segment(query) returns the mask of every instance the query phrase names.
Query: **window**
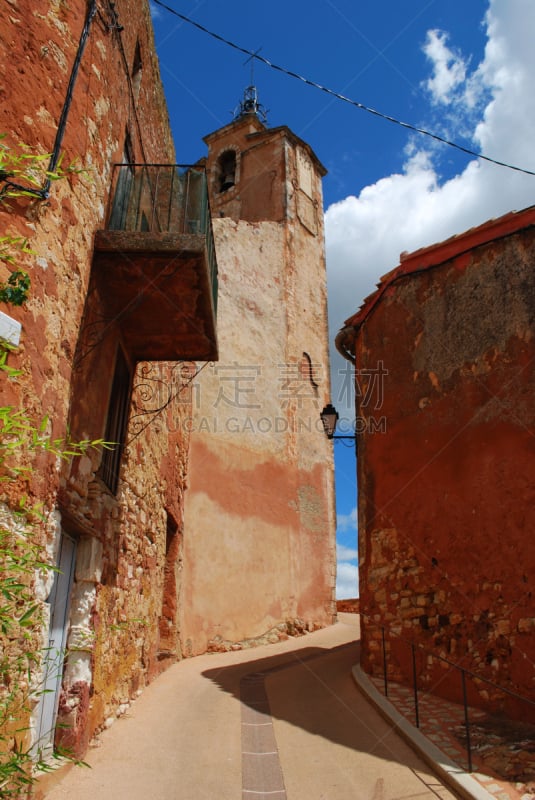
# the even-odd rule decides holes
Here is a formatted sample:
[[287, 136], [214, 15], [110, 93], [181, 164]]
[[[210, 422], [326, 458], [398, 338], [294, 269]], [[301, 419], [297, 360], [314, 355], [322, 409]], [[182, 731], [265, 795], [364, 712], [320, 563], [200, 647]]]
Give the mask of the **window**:
[[219, 190], [220, 193], [226, 191], [235, 185], [236, 179], [236, 154], [234, 150], [227, 150], [221, 154], [218, 160], [218, 168]]
[[132, 143], [130, 135], [126, 130], [123, 154], [123, 163], [115, 168], [117, 172], [115, 190], [113, 198], [113, 204], [108, 225], [109, 230], [125, 230], [127, 226], [128, 213], [134, 181], [134, 170], [133, 166], [134, 160]]
[[132, 85], [132, 89], [135, 101], [137, 102], [139, 96], [142, 74], [142, 68], [141, 51], [139, 41], [137, 41], [135, 51], [131, 75]]
[[103, 450], [100, 472], [100, 477], [108, 488], [115, 494], [117, 490], [119, 477], [120, 465], [125, 443], [130, 403], [132, 376], [130, 368], [122, 349], [118, 347], [108, 409], [104, 440], [115, 444], [113, 448]]

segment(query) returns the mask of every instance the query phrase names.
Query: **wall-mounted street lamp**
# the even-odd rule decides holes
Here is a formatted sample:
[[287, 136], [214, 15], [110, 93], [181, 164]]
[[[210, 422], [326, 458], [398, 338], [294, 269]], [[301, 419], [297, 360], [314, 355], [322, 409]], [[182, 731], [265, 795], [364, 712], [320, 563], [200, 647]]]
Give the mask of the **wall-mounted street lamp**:
[[351, 440], [354, 442], [356, 448], [356, 435], [335, 435], [336, 425], [339, 419], [339, 415], [334, 406], [330, 403], [323, 408], [320, 414], [320, 417], [322, 421], [325, 433], [328, 439], [334, 439], [341, 440], [339, 439]]

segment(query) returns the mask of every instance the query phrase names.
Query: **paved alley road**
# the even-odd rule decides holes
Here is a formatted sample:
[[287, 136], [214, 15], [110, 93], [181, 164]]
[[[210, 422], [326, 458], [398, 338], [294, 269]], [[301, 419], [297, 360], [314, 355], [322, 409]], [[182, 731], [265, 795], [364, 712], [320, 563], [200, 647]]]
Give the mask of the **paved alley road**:
[[352, 679], [351, 667], [358, 659], [358, 616], [340, 613], [337, 626], [269, 647], [187, 659], [174, 666], [148, 687], [127, 714], [101, 735], [100, 747], [90, 749], [86, 759], [92, 768], [71, 768], [59, 784], [46, 794], [46, 800], [239, 800], [453, 800], [454, 796], [364, 699]]

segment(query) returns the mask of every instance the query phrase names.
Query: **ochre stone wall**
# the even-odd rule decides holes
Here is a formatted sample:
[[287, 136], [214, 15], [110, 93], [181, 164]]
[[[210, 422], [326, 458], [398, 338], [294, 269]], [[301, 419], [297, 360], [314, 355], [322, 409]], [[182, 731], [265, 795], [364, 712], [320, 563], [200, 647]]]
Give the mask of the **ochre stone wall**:
[[[122, 0], [116, 5], [123, 28], [121, 35], [129, 72], [133, 61], [136, 41], [139, 37], [143, 60], [143, 72], [136, 112], [144, 135], [141, 142], [116, 34], [105, 25], [106, 17], [95, 16], [74, 90], [62, 148], [64, 167], [73, 161], [85, 171], [54, 183], [46, 202], [25, 198], [0, 208], [2, 234], [26, 237], [37, 255], [22, 257], [22, 263], [31, 271], [32, 286], [30, 299], [25, 307], [2, 309], [23, 323], [21, 349], [10, 358], [10, 364], [22, 370], [22, 376], [10, 388], [10, 400], [19, 393], [27, 410], [38, 420], [47, 414], [60, 434], [65, 430], [70, 400], [69, 391], [73, 360], [90, 275], [94, 231], [103, 226], [111, 180], [111, 165], [122, 160], [126, 129], [130, 131], [134, 158], [174, 162], [174, 154], [165, 105], [154, 55], [148, 4], [142, 0]], [[0, 131], [7, 133], [4, 141], [12, 148], [20, 144], [23, 152], [51, 153], [84, 18], [87, 4], [81, 0], [67, 4], [21, 0], [8, 0], [1, 9], [2, 38], [0, 42]], [[54, 466], [42, 488], [53, 496], [57, 488], [57, 475]]]
[[[21, 347], [9, 356], [9, 365], [22, 371], [15, 383], [2, 378], [3, 401], [24, 408], [37, 423], [46, 416], [53, 436], [64, 437], [69, 426], [74, 439], [103, 437], [115, 350], [121, 335], [112, 319], [106, 336], [91, 346], [90, 316], [99, 314], [94, 292], [88, 300], [95, 231], [103, 227], [112, 177], [112, 164], [122, 161], [127, 136], [133, 161], [174, 164], [175, 156], [154, 47], [147, 0], [116, 0], [117, 21], [110, 14], [111, 4], [101, 4], [93, 21], [74, 90], [62, 147], [64, 167], [73, 161], [84, 170], [52, 184], [48, 200], [21, 199], [0, 208], [1, 235], [27, 237], [34, 254], [21, 258], [32, 279], [31, 297], [23, 308], [0, 308], [22, 323]], [[164, 653], [160, 647], [160, 619], [165, 601], [167, 618], [177, 612], [171, 589], [179, 594], [180, 551], [172, 536], [182, 536], [182, 496], [187, 467], [188, 431], [182, 420], [190, 415], [188, 402], [175, 400], [144, 429], [152, 411], [186, 380], [174, 364], [137, 364], [130, 422], [117, 495], [112, 494], [97, 476], [102, 451], [94, 449], [68, 466], [51, 457], [39, 456], [26, 488], [32, 500], [43, 503], [46, 520], [41, 533], [53, 563], [62, 531], [76, 538], [77, 550], [70, 613], [67, 659], [58, 721], [68, 726], [58, 736], [79, 755], [95, 731], [114, 720], [165, 662], [180, 655], [177, 636], [166, 635]], [[66, 3], [41, 0], [7, 0], [0, 6], [0, 126], [8, 146], [42, 154], [51, 152], [88, 4], [81, 0]], [[131, 84], [136, 45], [141, 55], [141, 72]], [[43, 602], [51, 590], [51, 577], [35, 589]], [[80, 342], [90, 344], [80, 360]], [[2, 266], [1, 280], [9, 274]]]
[[[305, 145], [285, 129], [266, 132], [261, 123], [245, 118], [207, 137], [210, 148], [207, 163], [219, 273], [218, 329], [220, 361], [203, 369], [192, 388], [193, 411], [189, 484], [185, 499], [182, 647], [188, 655], [273, 641], [331, 623], [336, 612], [334, 602], [335, 560], [332, 445], [323, 434], [319, 413], [329, 397], [325, 282], [320, 169]], [[236, 147], [240, 171], [235, 186], [220, 194], [217, 189], [217, 158], [231, 146]], [[307, 198], [312, 208], [309, 231], [298, 217], [298, 193], [302, 192], [297, 158], [308, 166]], [[257, 174], [257, 193], [249, 193], [248, 170]]]
[[[430, 655], [417, 654], [417, 671], [421, 686], [457, 699], [461, 697], [460, 674], [432, 656], [437, 654], [497, 684], [533, 699], [535, 688], [535, 601], [531, 579], [535, 571], [535, 551], [531, 539], [535, 521], [534, 360], [535, 282], [535, 231], [519, 222], [510, 235], [475, 246], [467, 234], [464, 247], [451, 241], [458, 254], [440, 259], [440, 244], [434, 253], [411, 257], [399, 269], [418, 270], [393, 281], [361, 326], [356, 339], [357, 372], [363, 393], [379, 366], [383, 374], [383, 398], [380, 412], [386, 419], [386, 430], [373, 432], [367, 423], [375, 411], [361, 403], [358, 412], [361, 422], [358, 449], [360, 599], [362, 614], [362, 658], [365, 669], [378, 676], [382, 670], [381, 625], [386, 628], [392, 675], [412, 680], [411, 650], [400, 639], [426, 646]], [[488, 684], [468, 682], [470, 700], [526, 716], [530, 709], [508, 698]]]

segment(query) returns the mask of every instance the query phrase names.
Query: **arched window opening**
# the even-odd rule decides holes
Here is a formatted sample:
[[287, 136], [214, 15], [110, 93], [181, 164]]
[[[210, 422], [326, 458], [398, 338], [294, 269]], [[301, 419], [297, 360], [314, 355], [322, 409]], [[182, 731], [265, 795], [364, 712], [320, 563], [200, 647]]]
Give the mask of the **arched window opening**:
[[224, 192], [234, 186], [236, 181], [236, 154], [234, 150], [228, 150], [221, 154], [218, 161], [219, 188], [219, 192]]

